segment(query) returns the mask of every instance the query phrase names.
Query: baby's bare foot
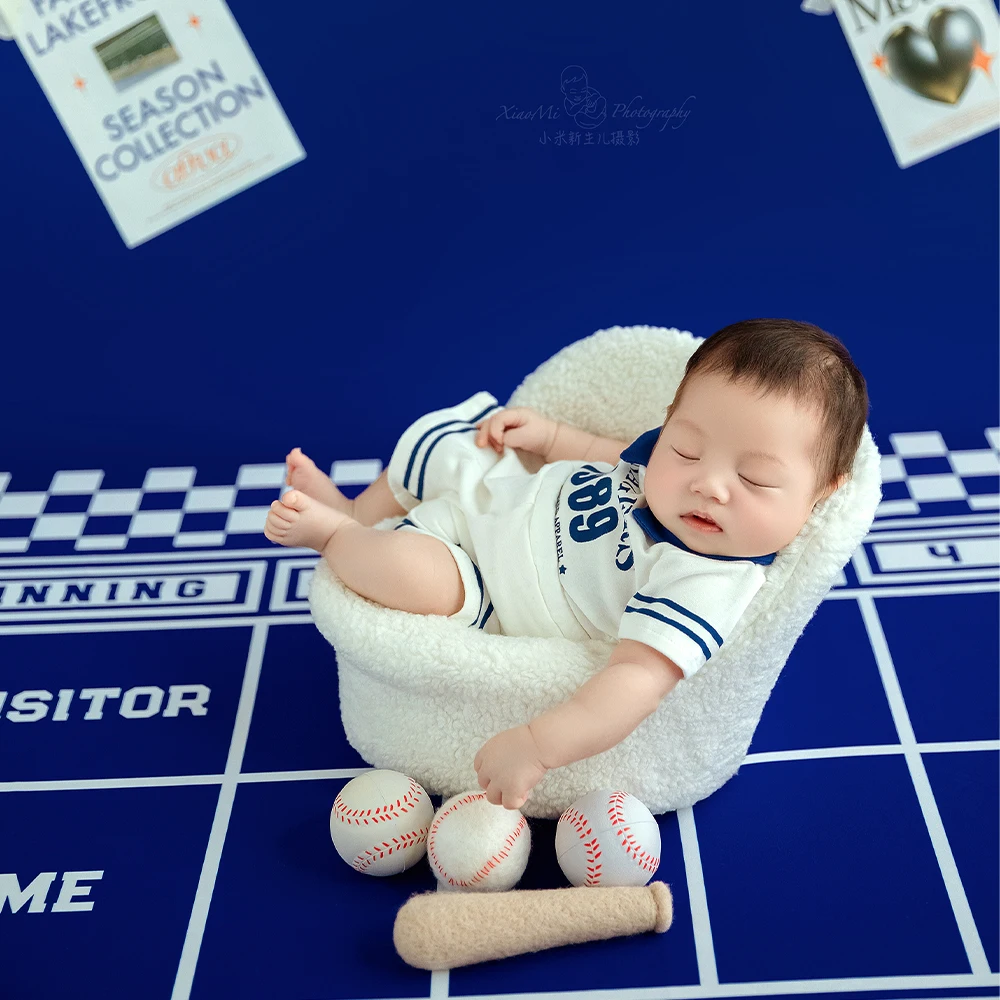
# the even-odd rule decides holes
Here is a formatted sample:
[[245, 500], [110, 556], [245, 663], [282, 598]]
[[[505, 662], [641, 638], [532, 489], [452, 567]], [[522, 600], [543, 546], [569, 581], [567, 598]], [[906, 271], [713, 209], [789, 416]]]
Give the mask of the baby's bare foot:
[[322, 472], [309, 457], [296, 446], [285, 458], [289, 470], [285, 483], [328, 506], [347, 514], [353, 517], [353, 500], [346, 498], [329, 477]]
[[298, 490], [290, 490], [281, 499], [273, 502], [265, 524], [264, 535], [271, 541], [288, 547], [308, 547], [322, 553], [327, 543], [337, 529], [344, 523], [351, 520], [348, 515], [327, 506]]

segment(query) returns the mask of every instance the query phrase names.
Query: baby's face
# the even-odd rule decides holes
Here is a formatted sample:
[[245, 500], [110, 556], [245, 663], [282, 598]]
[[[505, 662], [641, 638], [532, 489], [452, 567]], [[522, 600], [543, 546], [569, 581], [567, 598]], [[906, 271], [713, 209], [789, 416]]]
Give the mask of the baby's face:
[[[786, 397], [762, 396], [753, 388], [729, 382], [719, 375], [693, 376], [658, 438], [647, 467], [644, 484], [646, 500], [655, 518], [692, 550], [707, 554], [751, 557], [771, 554], [791, 542], [808, 518], [817, 499], [817, 482], [810, 452], [820, 428], [819, 414]], [[691, 515], [706, 514], [716, 523], [712, 526]]]

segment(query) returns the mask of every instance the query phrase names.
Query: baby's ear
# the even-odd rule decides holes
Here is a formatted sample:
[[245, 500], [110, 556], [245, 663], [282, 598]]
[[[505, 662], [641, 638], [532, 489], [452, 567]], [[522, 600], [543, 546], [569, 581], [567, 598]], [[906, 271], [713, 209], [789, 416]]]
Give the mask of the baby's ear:
[[849, 478], [849, 473], [843, 473], [834, 481], [830, 483], [824, 491], [820, 493], [819, 497], [817, 498], [816, 503], [826, 499], [839, 489]]

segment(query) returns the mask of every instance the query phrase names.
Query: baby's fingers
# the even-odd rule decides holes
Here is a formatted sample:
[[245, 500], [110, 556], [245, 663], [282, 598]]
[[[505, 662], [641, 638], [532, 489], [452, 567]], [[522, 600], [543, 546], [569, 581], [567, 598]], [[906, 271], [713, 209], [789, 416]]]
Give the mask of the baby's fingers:
[[484, 786], [481, 781], [481, 786], [485, 792], [487, 800], [490, 804], [497, 805], [502, 805], [503, 799], [502, 790], [488, 781]]
[[502, 796], [502, 803], [503, 807], [509, 810], [519, 810], [525, 803], [529, 796], [524, 794], [504, 793]]
[[488, 445], [494, 449], [498, 454], [502, 454], [503, 448], [503, 436], [505, 428], [503, 421], [499, 414], [483, 421], [478, 427], [476, 438], [476, 445], [482, 447]]

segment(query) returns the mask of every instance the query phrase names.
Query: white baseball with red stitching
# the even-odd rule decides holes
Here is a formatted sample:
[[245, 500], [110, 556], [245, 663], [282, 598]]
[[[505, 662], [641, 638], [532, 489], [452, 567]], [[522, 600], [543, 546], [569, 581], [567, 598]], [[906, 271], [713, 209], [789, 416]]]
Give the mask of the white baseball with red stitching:
[[427, 854], [431, 868], [443, 889], [474, 891], [505, 891], [511, 889], [521, 878], [527, 866], [531, 841], [530, 829], [522, 812], [490, 803], [482, 790], [460, 794], [447, 799], [434, 816], [428, 837]]
[[424, 788], [407, 775], [391, 770], [373, 770], [361, 774], [347, 783], [338, 794], [330, 814], [330, 830], [334, 845], [341, 858], [359, 872], [379, 876], [396, 874], [414, 866], [426, 854], [428, 830], [434, 813], [432, 801]]
[[659, 866], [661, 843], [659, 827], [646, 806], [630, 793], [621, 790], [601, 789], [580, 798], [561, 815], [556, 828], [556, 856], [562, 871], [573, 886], [641, 886], [648, 883]]

